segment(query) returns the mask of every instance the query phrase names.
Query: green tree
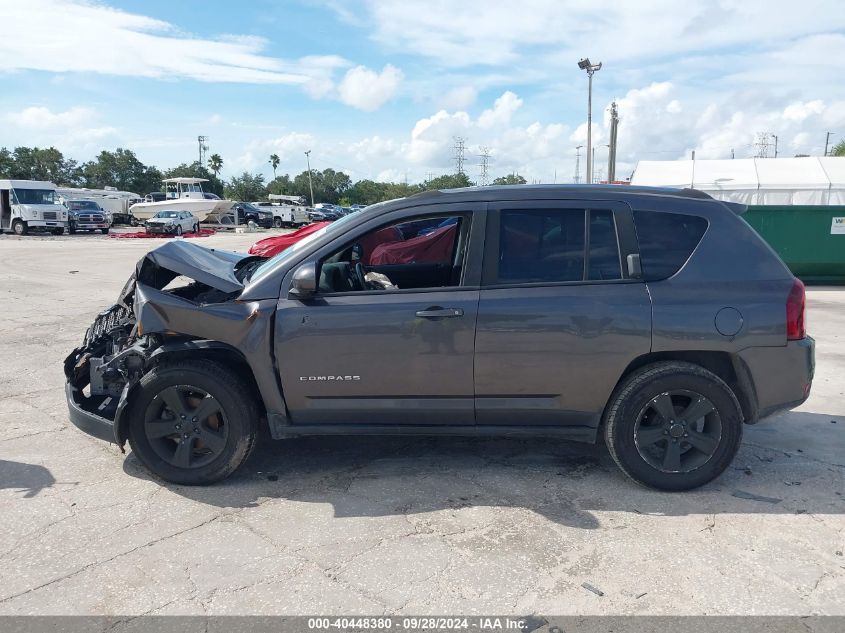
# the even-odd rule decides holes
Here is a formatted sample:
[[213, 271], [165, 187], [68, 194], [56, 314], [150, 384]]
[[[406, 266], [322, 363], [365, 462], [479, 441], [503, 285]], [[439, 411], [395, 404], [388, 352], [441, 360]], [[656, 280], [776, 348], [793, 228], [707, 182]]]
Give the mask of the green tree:
[[274, 153], [270, 155], [270, 163], [272, 167], [274, 180], [276, 179], [276, 173], [278, 166], [280, 163], [280, 157]]
[[60, 185], [78, 185], [81, 180], [81, 172], [75, 160], [66, 160], [61, 152], [55, 148], [17, 147], [10, 153], [5, 147], [2, 151], [3, 155], [0, 159], [0, 168], [11, 178], [50, 181]]
[[10, 151], [3, 146], [0, 150], [0, 177], [7, 178], [11, 178], [12, 169], [14, 168], [14, 160]]
[[830, 156], [841, 157], [845, 157], [845, 139], [835, 144], [830, 152]]
[[264, 176], [260, 174], [251, 174], [248, 172], [243, 172], [242, 176], [232, 178], [225, 188], [225, 192], [226, 198], [237, 201], [256, 201], [265, 196], [265, 190]]
[[103, 188], [107, 186], [113, 186], [119, 189], [133, 192], [143, 195], [150, 192], [159, 190], [161, 185], [162, 173], [155, 167], [144, 165], [131, 150], [117, 148], [114, 152], [103, 150], [94, 161], [90, 161], [82, 165], [83, 186], [95, 188]]
[[508, 175], [495, 178], [493, 181], [493, 185], [517, 185], [526, 184], [526, 180], [523, 176], [516, 174], [508, 174]]
[[287, 195], [298, 195], [295, 190], [293, 182], [288, 174], [284, 174], [284, 175], [276, 177], [269, 183], [267, 185], [266, 190], [268, 194]]
[[425, 182], [423, 186], [425, 190], [433, 190], [459, 188], [469, 187], [474, 185], [464, 173], [456, 173], [441, 176]]
[[215, 153], [209, 157], [208, 164], [209, 169], [211, 170], [216, 177], [219, 177], [219, 173], [223, 165], [223, 159], [219, 154]]

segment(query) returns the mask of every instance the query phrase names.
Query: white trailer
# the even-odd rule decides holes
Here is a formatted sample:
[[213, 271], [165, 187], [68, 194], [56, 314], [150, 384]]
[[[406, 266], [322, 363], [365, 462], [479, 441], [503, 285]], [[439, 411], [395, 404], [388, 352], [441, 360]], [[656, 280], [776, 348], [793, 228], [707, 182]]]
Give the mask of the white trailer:
[[[272, 210], [274, 219], [274, 224], [277, 228], [286, 227], [301, 227], [311, 222], [308, 213], [309, 209], [305, 205], [305, 199], [299, 196], [293, 196], [274, 194], [269, 194], [268, 197], [271, 203], [270, 209]], [[269, 208], [263, 205], [262, 208]]]
[[44, 230], [59, 236], [64, 233], [68, 225], [68, 210], [57, 200], [56, 185], [51, 182], [26, 180], [0, 180], [0, 231], [9, 230], [18, 235], [25, 235], [31, 230]]

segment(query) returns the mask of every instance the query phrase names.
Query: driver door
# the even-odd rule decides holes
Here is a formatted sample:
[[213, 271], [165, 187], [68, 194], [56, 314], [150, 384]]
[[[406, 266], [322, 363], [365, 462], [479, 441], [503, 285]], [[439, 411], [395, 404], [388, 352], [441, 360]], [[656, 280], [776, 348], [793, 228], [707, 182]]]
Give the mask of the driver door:
[[[344, 269], [344, 252], [356, 253], [360, 259], [349, 264], [361, 264], [364, 272], [381, 272], [400, 287], [391, 289], [360, 289], [354, 278], [332, 282], [323, 274], [319, 291], [305, 301], [287, 297], [291, 274], [286, 278], [276, 316], [275, 351], [288, 411], [293, 425], [435, 426], [475, 424], [473, 367], [485, 212], [472, 205], [462, 204], [444, 208], [437, 204], [375, 219], [326, 247], [309, 260], [324, 268]], [[451, 246], [438, 245], [433, 254], [425, 232], [449, 218], [458, 218]], [[381, 240], [391, 235], [391, 228], [423, 220], [439, 220], [420, 224], [422, 228], [399, 235], [394, 230], [390, 243], [371, 239], [381, 230]]]

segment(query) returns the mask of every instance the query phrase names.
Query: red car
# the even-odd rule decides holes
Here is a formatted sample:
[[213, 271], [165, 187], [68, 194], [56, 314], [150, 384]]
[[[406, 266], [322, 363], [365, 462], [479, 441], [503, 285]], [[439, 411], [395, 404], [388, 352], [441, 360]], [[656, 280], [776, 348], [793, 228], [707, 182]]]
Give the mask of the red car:
[[332, 223], [329, 222], [317, 222], [306, 226], [294, 232], [283, 235], [266, 238], [258, 241], [249, 249], [248, 253], [252, 255], [256, 255], [269, 258], [274, 256], [310, 234], [315, 232]]

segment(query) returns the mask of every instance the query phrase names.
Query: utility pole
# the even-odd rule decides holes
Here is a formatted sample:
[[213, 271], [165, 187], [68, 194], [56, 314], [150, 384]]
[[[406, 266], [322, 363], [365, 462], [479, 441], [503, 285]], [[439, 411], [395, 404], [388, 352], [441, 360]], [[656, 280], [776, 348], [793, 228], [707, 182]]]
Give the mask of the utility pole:
[[594, 184], [593, 174], [590, 166], [595, 164], [595, 147], [592, 147], [591, 158], [588, 155], [588, 166], [587, 164], [588, 172], [588, 184]]
[[833, 133], [829, 131], [826, 134], [826, 139], [824, 152], [824, 156], [828, 156], [828, 149], [829, 145], [830, 137]]
[[306, 156], [308, 173], [309, 185], [310, 196], [311, 202], [311, 207], [314, 208], [314, 199], [313, 192], [312, 177], [310, 165], [310, 157], [311, 149], [304, 152]]
[[588, 58], [583, 58], [578, 63], [579, 68], [586, 71], [588, 75], [588, 101], [587, 124], [587, 157], [586, 180], [590, 185], [593, 181], [592, 176], [591, 145], [591, 118], [592, 96], [592, 79], [595, 72], [601, 69], [603, 63], [592, 64]]
[[455, 143], [454, 148], [454, 156], [457, 174], [464, 174], [464, 163], [465, 143], [466, 139], [464, 137], [456, 136], [453, 139]]
[[778, 136], [774, 134], [771, 135], [774, 139], [774, 158], [778, 158]]
[[481, 155], [480, 153], [481, 162], [479, 165], [481, 169], [479, 178], [481, 186], [485, 186], [489, 184], [489, 173], [488, 168], [489, 164], [490, 152], [488, 146], [480, 146]]
[[580, 145], [576, 147], [576, 161], [574, 178], [573, 180], [575, 184], [580, 184], [580, 151], [584, 146]]
[[613, 101], [611, 105], [610, 140], [608, 158], [608, 175], [607, 179], [609, 183], [613, 183], [616, 179], [616, 166], [617, 144], [618, 116], [617, 102]]
[[198, 145], [199, 163], [201, 167], [205, 165], [205, 156], [209, 148], [206, 143], [210, 138], [206, 136], [201, 135], [197, 137]]

